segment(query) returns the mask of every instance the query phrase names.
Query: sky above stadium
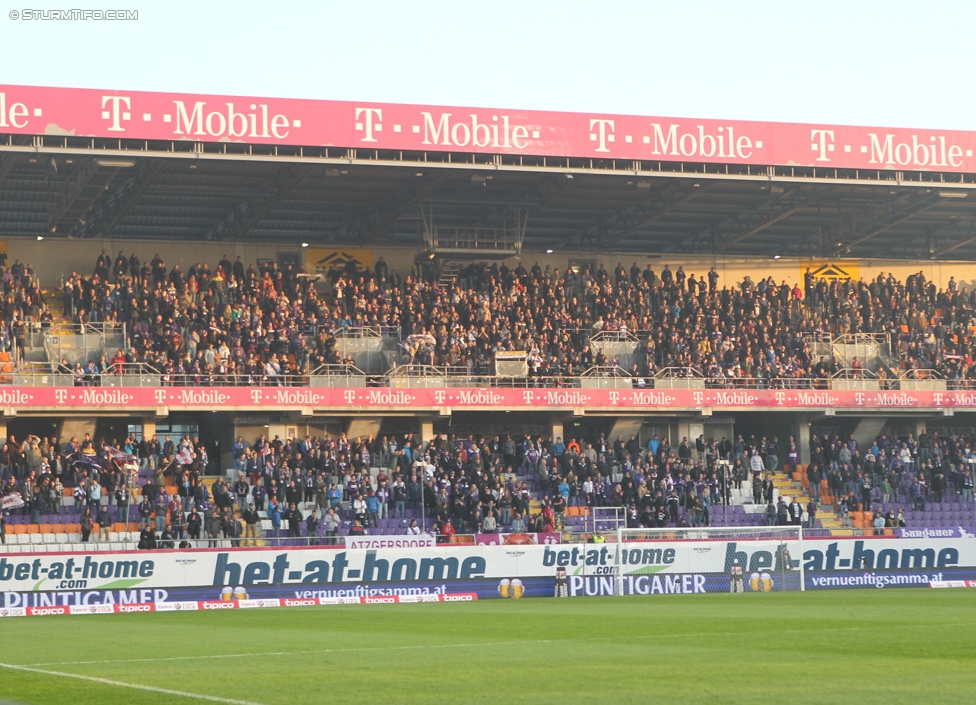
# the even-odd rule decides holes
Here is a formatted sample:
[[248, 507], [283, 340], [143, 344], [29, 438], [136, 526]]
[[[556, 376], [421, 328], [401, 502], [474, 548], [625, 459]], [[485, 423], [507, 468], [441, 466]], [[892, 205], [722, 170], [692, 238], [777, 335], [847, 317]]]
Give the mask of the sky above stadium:
[[[0, 39], [5, 59], [0, 65], [0, 83], [118, 89], [633, 114], [673, 117], [716, 118], [976, 130], [976, 54], [970, 46], [976, 2], [903, 1], [689, 2], [493, 0], [488, 2], [374, 0], [370, 2], [232, 2], [175, 0], [121, 3], [9, 0], [0, 23]], [[31, 10], [117, 8], [138, 9], [138, 18], [121, 21], [26, 19]]]

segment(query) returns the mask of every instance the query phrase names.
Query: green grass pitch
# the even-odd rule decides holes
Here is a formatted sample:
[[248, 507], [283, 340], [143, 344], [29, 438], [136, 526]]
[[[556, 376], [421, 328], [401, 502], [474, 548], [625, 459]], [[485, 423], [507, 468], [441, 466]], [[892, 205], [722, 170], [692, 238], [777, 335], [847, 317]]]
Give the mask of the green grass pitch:
[[297, 705], [303, 703], [564, 703], [569, 702], [666, 703], [962, 703], [976, 700], [976, 590], [896, 589], [795, 593], [555, 599], [494, 600], [463, 604], [371, 605], [184, 613], [21, 618], [0, 621], [0, 701], [58, 705], [209, 702]]

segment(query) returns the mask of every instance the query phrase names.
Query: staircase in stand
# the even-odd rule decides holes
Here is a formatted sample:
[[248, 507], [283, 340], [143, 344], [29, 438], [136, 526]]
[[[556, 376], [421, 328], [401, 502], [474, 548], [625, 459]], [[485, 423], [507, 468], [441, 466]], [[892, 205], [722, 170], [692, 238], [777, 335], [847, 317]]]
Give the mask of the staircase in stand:
[[438, 280], [439, 287], [448, 287], [460, 272], [461, 266], [458, 262], [450, 261], [446, 261], [442, 264]]
[[72, 322], [66, 314], [64, 310], [64, 300], [62, 291], [54, 288], [42, 288], [41, 292], [43, 302], [51, 313], [53, 317], [53, 326], [60, 324], [68, 324]]
[[[779, 495], [791, 499], [796, 498], [804, 509], [810, 500], [809, 483], [805, 465], [797, 465], [797, 469], [792, 480], [786, 473], [778, 472], [772, 475], [772, 482]], [[843, 524], [838, 514], [834, 499], [829, 493], [826, 481], [821, 482], [821, 499], [818, 503], [817, 521], [820, 527], [830, 530], [832, 534], [843, 529]]]

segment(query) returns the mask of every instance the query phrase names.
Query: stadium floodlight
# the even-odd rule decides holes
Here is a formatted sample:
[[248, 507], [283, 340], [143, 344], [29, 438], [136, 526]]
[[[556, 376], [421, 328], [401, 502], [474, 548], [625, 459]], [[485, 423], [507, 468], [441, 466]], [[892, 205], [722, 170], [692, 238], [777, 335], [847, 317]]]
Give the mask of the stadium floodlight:
[[551, 249], [547, 249], [546, 252], [546, 254], [552, 254], [553, 252], [553, 250]]
[[38, 235], [36, 239], [38, 240], [36, 241], [42, 241], [44, 240], [44, 236]]
[[135, 165], [135, 160], [109, 159], [95, 159], [95, 163], [100, 167], [123, 168], [129, 168]]
[[310, 244], [306, 242], [302, 242], [301, 245], [302, 248], [307, 248], [309, 245]]

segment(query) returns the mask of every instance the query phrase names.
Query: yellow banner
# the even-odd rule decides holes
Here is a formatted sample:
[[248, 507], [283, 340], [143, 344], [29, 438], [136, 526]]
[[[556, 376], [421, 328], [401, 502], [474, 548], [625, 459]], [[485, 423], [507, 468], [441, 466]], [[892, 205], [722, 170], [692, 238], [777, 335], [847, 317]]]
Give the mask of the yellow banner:
[[824, 261], [808, 261], [801, 264], [800, 274], [802, 282], [808, 268], [815, 279], [842, 280], [849, 280], [857, 281], [860, 277], [858, 262], [845, 260], [833, 261]]
[[349, 261], [353, 261], [358, 269], [372, 268], [374, 263], [374, 254], [372, 249], [344, 248], [316, 248], [310, 247], [304, 249], [306, 271], [310, 274], [327, 274], [336, 263], [343, 269]]

